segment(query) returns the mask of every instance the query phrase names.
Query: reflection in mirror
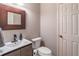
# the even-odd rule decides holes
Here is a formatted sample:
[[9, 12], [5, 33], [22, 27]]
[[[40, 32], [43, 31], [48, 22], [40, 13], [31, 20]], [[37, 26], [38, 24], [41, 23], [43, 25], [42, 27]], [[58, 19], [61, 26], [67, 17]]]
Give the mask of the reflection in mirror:
[[14, 13], [12, 12], [8, 12], [8, 25], [21, 25], [21, 14]]

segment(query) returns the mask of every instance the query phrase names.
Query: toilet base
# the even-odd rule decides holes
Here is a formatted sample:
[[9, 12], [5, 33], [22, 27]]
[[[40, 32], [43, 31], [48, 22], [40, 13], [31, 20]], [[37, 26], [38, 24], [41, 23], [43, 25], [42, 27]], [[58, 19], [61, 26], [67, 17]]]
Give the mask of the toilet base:
[[39, 56], [38, 51], [37, 53], [37, 49], [36, 49], [34, 50], [33, 51], [33, 56]]

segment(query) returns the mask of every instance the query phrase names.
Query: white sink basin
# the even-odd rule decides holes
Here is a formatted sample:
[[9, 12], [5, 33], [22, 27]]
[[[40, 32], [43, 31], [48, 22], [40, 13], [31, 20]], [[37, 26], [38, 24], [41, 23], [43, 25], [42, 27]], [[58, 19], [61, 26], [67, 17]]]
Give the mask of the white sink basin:
[[12, 48], [20, 46], [27, 43], [28, 45], [28, 42], [32, 43], [31, 42], [27, 40], [25, 39], [22, 40], [19, 40], [15, 42], [9, 42], [5, 43], [5, 46], [9, 48]]
[[22, 41], [19, 41], [15, 42], [10, 42], [6, 43], [6, 46], [9, 47], [14, 47], [20, 45]]

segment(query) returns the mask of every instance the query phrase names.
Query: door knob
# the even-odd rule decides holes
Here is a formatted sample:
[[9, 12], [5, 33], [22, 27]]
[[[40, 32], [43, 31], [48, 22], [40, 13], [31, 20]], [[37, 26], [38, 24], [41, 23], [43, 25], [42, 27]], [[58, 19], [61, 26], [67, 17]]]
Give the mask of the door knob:
[[61, 38], [63, 38], [63, 36], [61, 35], [58, 36]]

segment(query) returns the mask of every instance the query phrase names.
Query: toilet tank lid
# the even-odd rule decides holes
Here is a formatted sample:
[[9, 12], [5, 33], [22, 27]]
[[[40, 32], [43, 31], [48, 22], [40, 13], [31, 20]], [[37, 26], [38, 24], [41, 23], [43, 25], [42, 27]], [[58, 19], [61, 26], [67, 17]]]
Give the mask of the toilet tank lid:
[[39, 37], [32, 39], [33, 43], [35, 41], [42, 40], [42, 38], [40, 37]]

